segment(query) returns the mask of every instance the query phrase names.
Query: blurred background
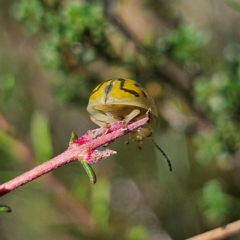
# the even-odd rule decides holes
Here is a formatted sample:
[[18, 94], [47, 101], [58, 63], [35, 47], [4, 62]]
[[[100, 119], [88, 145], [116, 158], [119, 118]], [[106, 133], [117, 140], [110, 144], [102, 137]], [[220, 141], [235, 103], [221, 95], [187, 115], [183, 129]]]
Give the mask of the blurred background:
[[[240, 2], [236, 0], [204, 0], [200, 1], [182, 0], [123, 0], [119, 1], [49, 0], [0, 0], [0, 182], [5, 182], [66, 150], [72, 130], [80, 136], [88, 130], [97, 127], [90, 119], [86, 109], [89, 96], [95, 86], [105, 80], [118, 77], [132, 78], [142, 84], [154, 98], [159, 116], [158, 128], [152, 137], [164, 150], [172, 162], [174, 172], [169, 172], [166, 161], [150, 140], [146, 138], [141, 151], [136, 143], [124, 144], [126, 138], [119, 139], [109, 146], [119, 153], [93, 166], [98, 178], [97, 184], [92, 186], [82, 166], [77, 162], [66, 165], [2, 197], [0, 203], [10, 205], [14, 211], [10, 214], [2, 213], [0, 217], [0, 238], [4, 240], [21, 239], [80, 239], [93, 240], [104, 239], [129, 240], [184, 239], [240, 219], [240, 76], [240, 32], [238, 27], [240, 20]], [[239, 234], [227, 239], [240, 239]]]

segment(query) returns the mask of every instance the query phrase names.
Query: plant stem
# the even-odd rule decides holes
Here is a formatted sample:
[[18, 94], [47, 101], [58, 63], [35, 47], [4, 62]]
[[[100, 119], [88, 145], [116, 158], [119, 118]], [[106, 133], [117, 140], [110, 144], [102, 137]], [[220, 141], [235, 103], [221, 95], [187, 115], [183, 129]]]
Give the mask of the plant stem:
[[236, 234], [240, 232], [240, 220], [233, 222], [215, 229], [209, 231], [193, 237], [186, 239], [187, 240], [216, 240], [225, 239]]
[[[89, 135], [89, 131], [84, 135], [76, 140], [73, 141], [68, 148], [68, 149], [61, 154], [51, 159], [13, 179], [1, 185], [0, 186], [0, 196], [2, 196], [27, 183], [55, 169], [73, 161], [77, 161], [80, 156], [99, 147], [116, 139], [142, 126], [148, 122], [150, 118], [149, 112], [147, 112], [146, 117], [128, 125], [126, 128], [122, 128], [122, 122], [116, 122], [110, 125], [107, 134], [102, 135], [99, 137], [93, 137], [94, 133], [91, 138]], [[101, 128], [91, 131], [92, 133], [101, 132]], [[85, 142], [81, 139], [87, 139]]]

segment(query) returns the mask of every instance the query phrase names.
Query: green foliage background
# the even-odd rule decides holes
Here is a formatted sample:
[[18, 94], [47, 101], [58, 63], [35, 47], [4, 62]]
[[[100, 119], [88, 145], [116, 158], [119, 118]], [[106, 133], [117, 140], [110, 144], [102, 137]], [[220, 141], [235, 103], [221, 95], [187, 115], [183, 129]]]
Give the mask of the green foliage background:
[[[166, 161], [147, 138], [140, 153], [136, 144], [124, 145], [124, 139], [118, 140], [109, 146], [118, 151], [117, 155], [93, 166], [98, 176], [98, 183], [92, 187], [81, 165], [77, 163], [69, 164], [18, 189], [1, 198], [1, 203], [9, 205], [13, 208], [12, 214], [0, 214], [0, 239], [123, 239], [132, 240], [155, 239], [184, 239], [240, 219], [239, 158], [240, 126], [240, 33], [234, 24], [240, 20], [239, 4], [235, 1], [201, 1], [193, 3], [189, 0], [178, 1], [150, 0], [132, 1], [36, 0], [0, 1], [0, 179], [3, 183], [62, 152], [67, 148], [71, 130], [81, 135], [96, 126], [90, 122], [86, 107], [91, 90], [102, 81], [117, 77], [133, 78], [146, 87], [155, 100], [159, 116], [159, 126], [154, 135], [154, 139], [165, 151], [172, 162], [173, 172], [169, 173]], [[230, 239], [238, 239], [239, 235]]]

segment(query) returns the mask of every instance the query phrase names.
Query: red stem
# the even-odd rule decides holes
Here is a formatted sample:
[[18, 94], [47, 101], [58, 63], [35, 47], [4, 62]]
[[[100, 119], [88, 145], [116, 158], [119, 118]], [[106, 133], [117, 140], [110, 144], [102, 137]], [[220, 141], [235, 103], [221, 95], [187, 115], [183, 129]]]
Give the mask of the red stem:
[[[83, 136], [78, 139], [83, 139], [85, 138], [89, 140], [86, 143], [82, 144], [77, 140], [73, 142], [69, 148], [61, 154], [51, 159], [13, 179], [5, 183], [0, 185], [0, 197], [27, 183], [55, 169], [68, 163], [78, 160], [78, 156], [95, 149], [120, 137], [144, 125], [149, 121], [150, 117], [149, 113], [147, 113], [146, 117], [128, 125], [125, 129], [122, 128], [122, 123], [118, 122], [111, 124], [108, 130], [108, 133], [97, 138], [89, 139], [89, 131]], [[101, 129], [97, 129], [93, 131], [101, 131]]]

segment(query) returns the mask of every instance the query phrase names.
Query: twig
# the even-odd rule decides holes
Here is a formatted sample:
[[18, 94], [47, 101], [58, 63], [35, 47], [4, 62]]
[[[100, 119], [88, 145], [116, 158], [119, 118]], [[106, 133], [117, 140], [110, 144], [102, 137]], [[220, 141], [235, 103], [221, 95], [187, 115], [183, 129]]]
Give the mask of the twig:
[[[95, 149], [120, 137], [142, 126], [148, 122], [150, 118], [149, 112], [147, 112], [146, 117], [136, 122], [129, 124], [126, 128], [122, 128], [122, 122], [117, 122], [110, 125], [106, 134], [102, 135], [105, 130], [101, 128], [91, 131], [89, 131], [84, 135], [71, 143], [69, 147], [66, 151], [50, 160], [11, 180], [1, 185], [0, 186], [0, 197], [27, 183], [57, 168], [71, 162], [76, 161], [80, 159], [84, 159], [88, 164], [92, 164], [104, 159], [115, 152], [107, 149], [101, 152]], [[100, 135], [100, 137], [96, 137]]]
[[240, 220], [234, 222], [221, 227], [215, 229], [204, 233], [187, 239], [185, 240], [217, 240], [224, 239], [233, 235], [237, 233], [240, 233]]

